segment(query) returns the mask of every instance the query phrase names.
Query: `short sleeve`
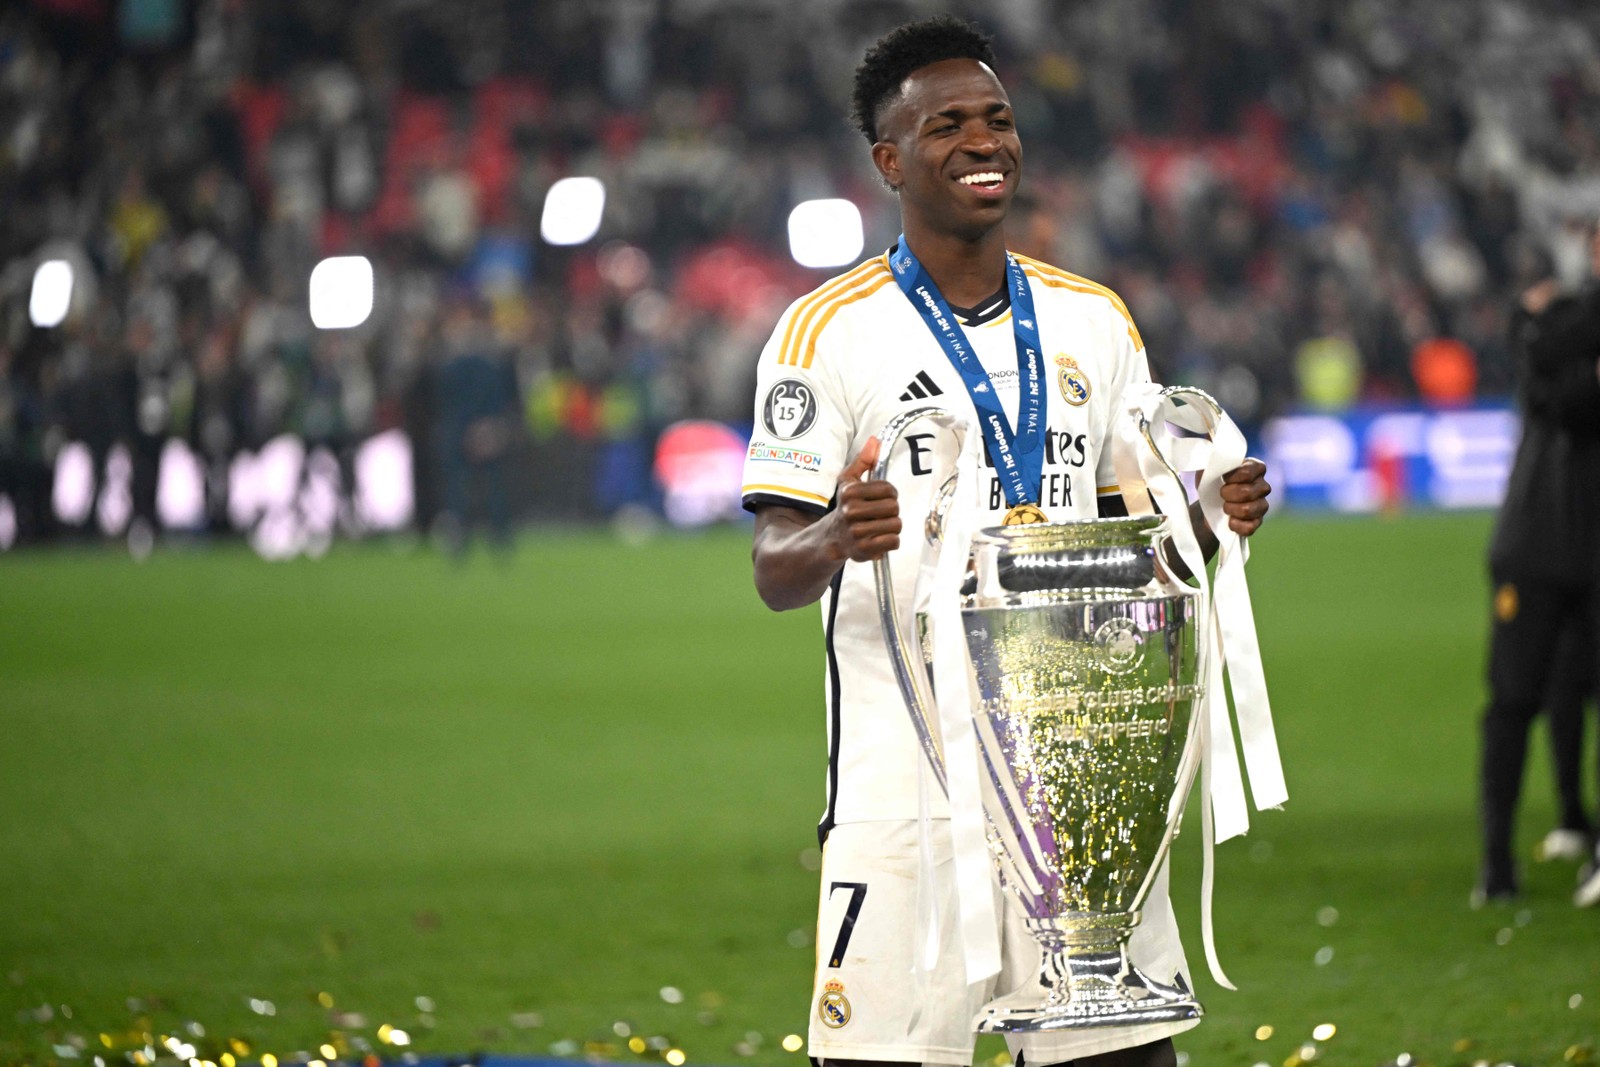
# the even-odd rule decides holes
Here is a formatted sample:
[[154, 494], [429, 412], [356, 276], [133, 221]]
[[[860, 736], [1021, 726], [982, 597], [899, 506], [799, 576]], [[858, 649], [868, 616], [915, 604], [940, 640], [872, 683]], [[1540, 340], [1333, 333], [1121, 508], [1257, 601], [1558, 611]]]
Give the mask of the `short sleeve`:
[[1096, 466], [1096, 483], [1097, 497], [1118, 495], [1121, 491], [1114, 463], [1113, 450], [1109, 445], [1113, 428], [1111, 421], [1121, 417], [1125, 407], [1120, 399], [1128, 388], [1152, 381], [1145, 347], [1134, 348], [1134, 339], [1139, 335], [1129, 319], [1126, 329], [1117, 330], [1118, 373], [1115, 387], [1111, 394], [1114, 398], [1108, 410], [1104, 438], [1105, 446], [1101, 447]]
[[[777, 504], [824, 515], [830, 508], [838, 476], [848, 464], [854, 423], [835, 370], [836, 361], [820, 358], [801, 362], [783, 360], [795, 315], [803, 301], [791, 306], [781, 319], [761, 354], [754, 402], [753, 427], [745, 464], [741, 496], [744, 509], [754, 512], [766, 504]], [[826, 347], [819, 338], [818, 351]]]

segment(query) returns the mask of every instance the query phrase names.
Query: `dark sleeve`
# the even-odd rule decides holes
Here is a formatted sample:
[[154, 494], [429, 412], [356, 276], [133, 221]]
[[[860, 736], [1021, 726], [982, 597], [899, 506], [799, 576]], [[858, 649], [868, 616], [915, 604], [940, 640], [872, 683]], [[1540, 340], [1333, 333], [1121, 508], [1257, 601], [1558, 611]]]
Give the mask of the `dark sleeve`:
[[1518, 352], [1523, 380], [1523, 392], [1529, 416], [1547, 419], [1565, 428], [1592, 435], [1600, 430], [1600, 296], [1600, 288], [1592, 288], [1582, 295], [1556, 300], [1541, 314], [1533, 317], [1519, 308], [1512, 316], [1513, 346]]
[[832, 504], [823, 505], [814, 502], [768, 492], [749, 492], [742, 495], [742, 507], [753, 514], [759, 511], [762, 507], [773, 505], [791, 508], [811, 514], [820, 518], [826, 515], [832, 508]]

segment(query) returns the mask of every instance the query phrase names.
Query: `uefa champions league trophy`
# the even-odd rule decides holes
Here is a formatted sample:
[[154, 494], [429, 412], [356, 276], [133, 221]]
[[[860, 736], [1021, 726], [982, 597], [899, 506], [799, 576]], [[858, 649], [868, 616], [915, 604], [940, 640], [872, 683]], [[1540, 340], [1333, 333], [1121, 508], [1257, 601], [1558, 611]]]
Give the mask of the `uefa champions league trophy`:
[[[958, 618], [971, 663], [969, 702], [988, 847], [1005, 886], [1019, 898], [1043, 955], [1038, 980], [985, 1006], [974, 1023], [979, 1032], [1045, 1031], [1197, 1019], [1203, 1010], [1179, 975], [1144, 975], [1130, 962], [1126, 945], [1176, 830], [1199, 763], [1205, 651], [1201, 592], [1170, 574], [1163, 554], [1172, 517], [1148, 516], [994, 527], [974, 532]], [[948, 793], [945, 746], [932, 684], [929, 612], [918, 612], [916, 638], [903, 634], [888, 558], [874, 564], [881, 620], [897, 680], [935, 777]], [[892, 448], [910, 425], [924, 419], [965, 443], [966, 422], [934, 407], [900, 415], [883, 429], [875, 478], [885, 478]], [[939, 489], [925, 528], [930, 546], [939, 546], [954, 493], [975, 491], [959, 482], [960, 467]], [[1205, 394], [1185, 389], [1179, 403], [1216, 404]], [[1140, 447], [1157, 448], [1145, 426]]]

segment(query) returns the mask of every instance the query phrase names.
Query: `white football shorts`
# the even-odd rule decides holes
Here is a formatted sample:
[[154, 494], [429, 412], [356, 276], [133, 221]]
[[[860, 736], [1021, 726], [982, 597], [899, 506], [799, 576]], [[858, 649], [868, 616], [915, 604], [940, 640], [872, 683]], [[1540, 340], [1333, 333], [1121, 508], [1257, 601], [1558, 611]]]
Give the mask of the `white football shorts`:
[[[1014, 991], [1037, 975], [1041, 952], [1024, 926], [1025, 914], [1015, 897], [994, 882], [1001, 924], [1002, 970], [987, 982], [968, 986], [959, 934], [948, 820], [931, 820], [929, 829], [940, 935], [936, 963], [921, 976], [916, 974], [916, 946], [927, 934], [918, 930], [919, 824], [915, 821], [874, 821], [839, 824], [830, 831], [824, 851], [817, 942], [817, 968], [811, 1004], [808, 1053], [815, 1060], [865, 1060], [947, 1065], [971, 1065], [975, 1039], [973, 1017], [991, 998]], [[1196, 1026], [1198, 1019], [1179, 1022], [1006, 1037], [1013, 1057], [1022, 1052], [1027, 1067], [1040, 1067], [1159, 1040]], [[1168, 894], [1166, 870], [1162, 868], [1128, 946], [1133, 963], [1157, 981], [1170, 982], [1180, 971], [1187, 986], [1189, 978]]]

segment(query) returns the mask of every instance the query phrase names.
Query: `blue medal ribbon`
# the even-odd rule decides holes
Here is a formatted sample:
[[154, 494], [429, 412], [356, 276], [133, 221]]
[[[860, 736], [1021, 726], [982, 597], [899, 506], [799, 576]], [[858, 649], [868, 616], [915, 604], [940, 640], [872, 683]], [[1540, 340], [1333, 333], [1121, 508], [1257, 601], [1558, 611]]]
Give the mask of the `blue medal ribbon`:
[[1019, 399], [1017, 427], [1013, 428], [995, 394], [994, 387], [951, 309], [901, 234], [889, 262], [901, 290], [923, 320], [963, 380], [983, 428], [1008, 506], [1039, 503], [1044, 454], [1042, 445], [1047, 400], [1043, 386], [1042, 348], [1031, 293], [1024, 272], [1009, 251], [1006, 256], [1007, 285], [1010, 295], [1019, 374]]

